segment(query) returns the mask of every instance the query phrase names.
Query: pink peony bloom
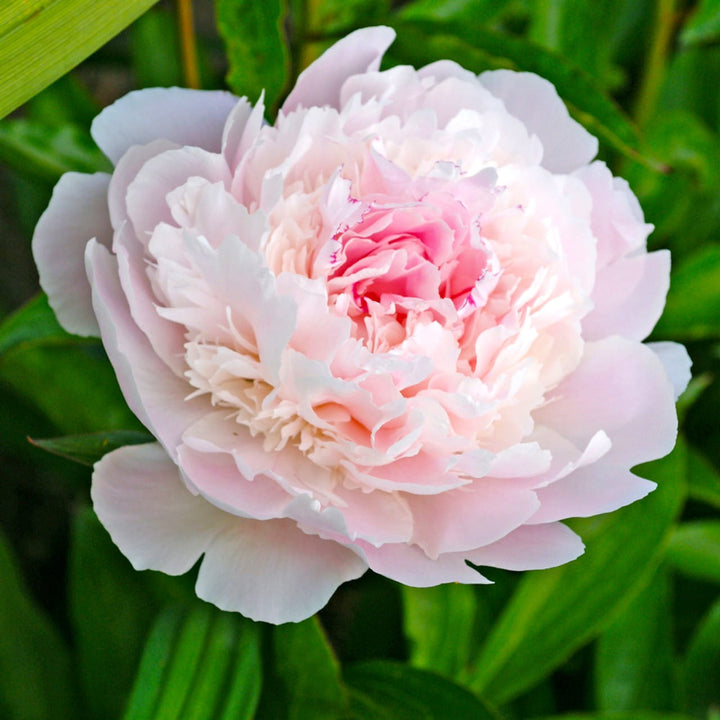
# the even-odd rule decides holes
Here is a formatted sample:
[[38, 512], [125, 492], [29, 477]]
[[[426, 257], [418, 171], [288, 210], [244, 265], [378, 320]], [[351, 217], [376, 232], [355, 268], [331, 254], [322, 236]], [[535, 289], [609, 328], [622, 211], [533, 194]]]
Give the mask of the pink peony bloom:
[[607, 512], [643, 497], [654, 485], [630, 473], [631, 466], [668, 454], [676, 438], [675, 398], [689, 380], [689, 358], [678, 344], [642, 344], [661, 313], [669, 280], [669, 253], [646, 251], [647, 226], [633, 193], [596, 160], [597, 141], [570, 117], [551, 84], [533, 74], [496, 71], [477, 76], [450, 62], [378, 72], [381, 56], [395, 36], [387, 27], [359, 30], [335, 45], [301, 75], [273, 126], [263, 122], [263, 107], [222, 92], [158, 89], [133, 92], [99, 114], [92, 135], [115, 165], [114, 174], [67, 174], [61, 179], [35, 233], [34, 250], [43, 285], [62, 324], [73, 333], [101, 336], [130, 407], [159, 440], [156, 444], [126, 447], [106, 455], [94, 468], [92, 495], [97, 514], [133, 566], [183, 574], [202, 557], [196, 593], [219, 607], [273, 623], [302, 620], [322, 608], [339, 584], [369, 569], [410, 586], [488, 582], [471, 564], [520, 570], [556, 566], [580, 555], [583, 543], [559, 520]]

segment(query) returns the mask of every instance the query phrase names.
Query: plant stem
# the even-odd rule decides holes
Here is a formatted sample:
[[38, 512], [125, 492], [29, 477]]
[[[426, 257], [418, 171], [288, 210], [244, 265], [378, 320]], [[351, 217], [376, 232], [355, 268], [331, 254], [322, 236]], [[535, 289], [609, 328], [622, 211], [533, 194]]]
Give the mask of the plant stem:
[[184, 83], [187, 88], [198, 89], [201, 87], [195, 38], [193, 11], [192, 4], [192, 0], [177, 0], [179, 29], [180, 35], [182, 60]]
[[678, 17], [675, 6], [676, 0], [658, 0], [657, 5], [653, 34], [647, 58], [647, 63], [633, 113], [635, 121], [641, 127], [647, 122], [654, 112], [660, 90], [663, 82], [668, 53], [675, 30]]

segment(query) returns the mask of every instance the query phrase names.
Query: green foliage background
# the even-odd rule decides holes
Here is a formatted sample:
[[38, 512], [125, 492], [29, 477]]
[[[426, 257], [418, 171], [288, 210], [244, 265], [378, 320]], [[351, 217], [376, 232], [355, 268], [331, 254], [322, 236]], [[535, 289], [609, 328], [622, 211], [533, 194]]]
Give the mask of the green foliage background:
[[[5, 0], [0, 13], [0, 131], [0, 717], [15, 720], [388, 719], [718, 720], [720, 713], [720, 147], [720, 0], [224, 0], [196, 2], [194, 34], [178, 30], [179, 2], [140, 0]], [[650, 248], [671, 247], [674, 267], [667, 309], [652, 338], [686, 342], [694, 361], [694, 379], [681, 401], [682, 434], [674, 453], [638, 471], [659, 484], [650, 498], [613, 514], [571, 523], [588, 544], [585, 556], [565, 567], [520, 575], [496, 571], [493, 586], [408, 589], [371, 574], [340, 589], [320, 617], [275, 629], [218, 611], [194, 598], [192, 573], [182, 578], [134, 572], [89, 509], [89, 464], [113, 447], [148, 438], [123, 401], [100, 343], [62, 332], [38, 289], [28, 249], [32, 230], [62, 172], [105, 170], [107, 162], [88, 138], [89, 122], [101, 107], [132, 88], [186, 83], [197, 69], [203, 87], [228, 87], [254, 101], [264, 87], [272, 114], [302, 68], [332, 42], [359, 26], [391, 24], [399, 33], [386, 62], [423, 64], [448, 57], [477, 72], [498, 66], [535, 71], [553, 81], [576, 117], [601, 139], [601, 157], [632, 185], [655, 229]], [[197, 63], [183, 40], [197, 44]]]

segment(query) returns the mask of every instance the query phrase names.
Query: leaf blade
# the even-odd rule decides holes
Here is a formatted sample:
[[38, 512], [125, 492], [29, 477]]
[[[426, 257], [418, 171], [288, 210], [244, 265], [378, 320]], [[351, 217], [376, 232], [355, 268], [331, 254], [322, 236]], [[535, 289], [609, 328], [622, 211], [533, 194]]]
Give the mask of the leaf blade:
[[[573, 524], [587, 544], [586, 554], [572, 563], [556, 568], [526, 575], [481, 649], [469, 686], [492, 703], [505, 703], [535, 684], [607, 625], [614, 615], [649, 578], [661, 559], [669, 533], [684, 498], [685, 447], [681, 443], [671, 455], [654, 464], [652, 476], [660, 485], [647, 499], [608, 515], [585, 519]], [[645, 527], [641, 538], [637, 537], [636, 527], [641, 524]]]
[[99, 3], [94, 0], [36, 0], [30, 5], [16, 0], [0, 15], [0, 119], [18, 107], [53, 81], [70, 70], [113, 37], [154, 4], [157, 0], [109, 0]]

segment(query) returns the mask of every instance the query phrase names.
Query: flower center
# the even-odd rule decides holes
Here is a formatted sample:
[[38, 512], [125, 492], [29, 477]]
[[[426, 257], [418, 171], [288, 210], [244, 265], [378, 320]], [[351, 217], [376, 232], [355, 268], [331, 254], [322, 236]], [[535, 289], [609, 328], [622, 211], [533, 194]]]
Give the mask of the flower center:
[[464, 318], [482, 306], [488, 293], [480, 290], [485, 277], [496, 270], [497, 265], [492, 251], [481, 237], [479, 216], [471, 213], [467, 206], [445, 191], [434, 191], [408, 203], [374, 199], [367, 202], [359, 220], [334, 234], [337, 247], [327, 279], [328, 300], [331, 306], [354, 321], [357, 335], [367, 341], [373, 351], [387, 350], [401, 342], [417, 323], [439, 322], [460, 336]]

